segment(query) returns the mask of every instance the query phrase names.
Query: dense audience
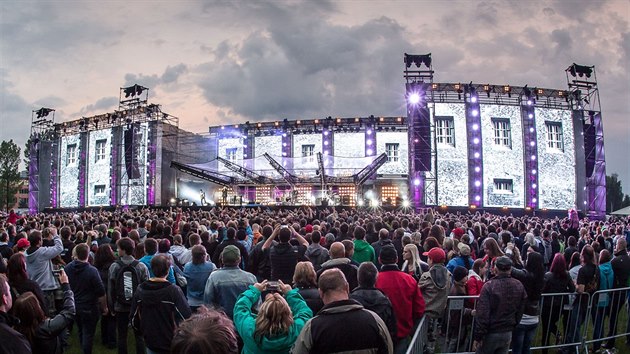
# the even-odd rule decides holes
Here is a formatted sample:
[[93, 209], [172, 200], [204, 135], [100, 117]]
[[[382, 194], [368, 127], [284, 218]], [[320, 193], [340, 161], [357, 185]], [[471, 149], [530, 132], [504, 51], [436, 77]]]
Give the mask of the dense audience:
[[[119, 353], [128, 353], [127, 336], [133, 334], [136, 353], [329, 353], [340, 352], [377, 353], [405, 353], [417, 326], [424, 318], [427, 327], [425, 351], [432, 352], [438, 342], [442, 351], [461, 351], [529, 353], [535, 334], [541, 324], [543, 345], [580, 342], [586, 321], [592, 321], [594, 349], [615, 348], [619, 314], [628, 299], [624, 291], [614, 291], [609, 295], [597, 291], [626, 288], [630, 274], [630, 258], [627, 252], [630, 218], [602, 221], [580, 220], [574, 210], [565, 218], [519, 217], [481, 213], [440, 213], [430, 208], [418, 213], [402, 210], [313, 208], [273, 209], [253, 208], [214, 208], [210, 210], [147, 209], [27, 215], [0, 219], [0, 352], [25, 353], [62, 353], [70, 341], [69, 335], [76, 336], [83, 353], [92, 353], [95, 339]], [[576, 347], [568, 345], [562, 350], [573, 353]], [[450, 305], [461, 297], [461, 307]], [[100, 338], [94, 338], [100, 321]]]

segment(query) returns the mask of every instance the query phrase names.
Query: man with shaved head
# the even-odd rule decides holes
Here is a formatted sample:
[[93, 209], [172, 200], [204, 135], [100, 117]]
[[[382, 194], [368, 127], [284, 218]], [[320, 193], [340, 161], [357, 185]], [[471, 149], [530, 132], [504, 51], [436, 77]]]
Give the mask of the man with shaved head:
[[325, 270], [337, 268], [344, 274], [349, 284], [351, 291], [358, 286], [357, 274], [358, 272], [358, 267], [352, 264], [350, 259], [345, 256], [345, 248], [342, 242], [334, 242], [331, 246], [329, 252], [331, 260], [328, 261], [322, 264], [321, 268], [318, 272], [318, 278]]

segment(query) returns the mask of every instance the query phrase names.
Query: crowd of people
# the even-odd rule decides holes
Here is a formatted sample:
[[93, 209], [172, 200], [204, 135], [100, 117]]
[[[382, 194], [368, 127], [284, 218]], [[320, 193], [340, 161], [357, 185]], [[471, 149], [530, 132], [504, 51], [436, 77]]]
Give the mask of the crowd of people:
[[[574, 210], [564, 218], [442, 212], [429, 208], [417, 213], [407, 210], [311, 208], [277, 209], [253, 207], [198, 209], [124, 209], [17, 216], [14, 212], [0, 220], [0, 353], [62, 353], [70, 343], [70, 336], [77, 336], [83, 353], [92, 353], [95, 340], [118, 353], [127, 353], [128, 335], [134, 336], [135, 353], [405, 353], [422, 318], [428, 327], [425, 350], [432, 351], [436, 342], [448, 352], [475, 350], [480, 353], [528, 353], [540, 323], [543, 345], [579, 342], [588, 312], [592, 314], [593, 338], [612, 337], [605, 341], [594, 341], [594, 349], [615, 347], [619, 313], [627, 301], [625, 291], [616, 291], [605, 297], [597, 291], [627, 288], [630, 272], [627, 239], [630, 234], [630, 218], [599, 221], [580, 219]], [[449, 306], [449, 301], [463, 295], [462, 307]], [[567, 345], [563, 350], [574, 353], [576, 347]], [[100, 338], [94, 337], [100, 323]], [[608, 318], [608, 334], [603, 332]]]

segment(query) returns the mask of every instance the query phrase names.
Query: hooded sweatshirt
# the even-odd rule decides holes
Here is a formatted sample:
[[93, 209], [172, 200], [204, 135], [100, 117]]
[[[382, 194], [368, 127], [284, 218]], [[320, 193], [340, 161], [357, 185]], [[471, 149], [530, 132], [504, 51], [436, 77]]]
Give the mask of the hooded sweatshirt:
[[170, 347], [174, 334], [175, 330], [180, 322], [191, 316], [191, 311], [187, 303], [184, 295], [180, 288], [168, 282], [154, 281], [149, 280], [139, 285], [133, 300], [131, 310], [133, 318], [140, 318], [139, 328], [144, 337], [147, 347], [155, 352], [164, 353], [170, 352]]
[[86, 262], [75, 260], [68, 264], [64, 269], [68, 277], [71, 288], [74, 293], [75, 304], [77, 310], [87, 310], [92, 309], [98, 305], [98, 298], [105, 295], [105, 288], [98, 271], [95, 267]]
[[288, 354], [305, 324], [313, 315], [311, 310], [299, 294], [297, 288], [290, 291], [284, 296], [290, 308], [293, 315], [293, 322], [287, 332], [274, 336], [265, 335], [260, 338], [255, 337], [256, 323], [256, 315], [252, 314], [251, 308], [260, 298], [261, 292], [252, 285], [250, 288], [241, 294], [234, 307], [234, 324], [244, 343], [242, 354], [255, 353], [268, 353], [273, 354], [277, 353]]
[[[599, 265], [600, 277], [599, 286], [599, 290], [607, 290], [613, 288], [614, 275], [612, 267], [611, 262], [607, 262]], [[599, 295], [598, 307], [606, 307], [610, 304], [609, 293], [607, 296]]]
[[319, 243], [314, 243], [309, 245], [306, 250], [305, 255], [313, 264], [315, 271], [321, 269], [322, 264], [330, 259], [328, 250], [320, 245]]
[[420, 279], [419, 284], [426, 305], [425, 314], [432, 318], [441, 318], [447, 305], [447, 300], [450, 289], [452, 283], [451, 279], [451, 275], [443, 264], [434, 264], [428, 272], [423, 273]]
[[178, 260], [180, 264], [184, 265], [192, 260], [192, 254], [190, 250], [185, 247], [181, 245], [174, 245], [170, 247], [169, 253]]
[[374, 249], [369, 243], [364, 240], [360, 240], [356, 239], [358, 240], [354, 240], [354, 253], [352, 257], [357, 263], [368, 262], [376, 263], [376, 258]]
[[61, 238], [56, 234], [53, 239], [54, 246], [48, 247], [30, 247], [25, 251], [27, 273], [28, 273], [30, 279], [38, 283], [43, 291], [56, 290], [54, 289], [60, 288], [53, 274], [53, 269], [51, 259], [61, 254], [63, 250], [63, 246]]

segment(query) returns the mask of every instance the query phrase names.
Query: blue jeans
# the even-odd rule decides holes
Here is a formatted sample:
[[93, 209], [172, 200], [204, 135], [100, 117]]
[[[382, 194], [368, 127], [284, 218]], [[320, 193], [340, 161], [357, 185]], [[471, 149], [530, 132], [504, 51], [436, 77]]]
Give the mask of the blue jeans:
[[532, 341], [535, 335], [538, 324], [524, 325], [519, 324], [512, 333], [512, 342], [511, 346], [512, 350], [512, 354], [529, 354]]
[[92, 307], [94, 308], [76, 308], [76, 323], [78, 330], [79, 339], [82, 351], [83, 354], [91, 354], [92, 352], [94, 337], [98, 321], [100, 316], [100, 312], [97, 306]]

